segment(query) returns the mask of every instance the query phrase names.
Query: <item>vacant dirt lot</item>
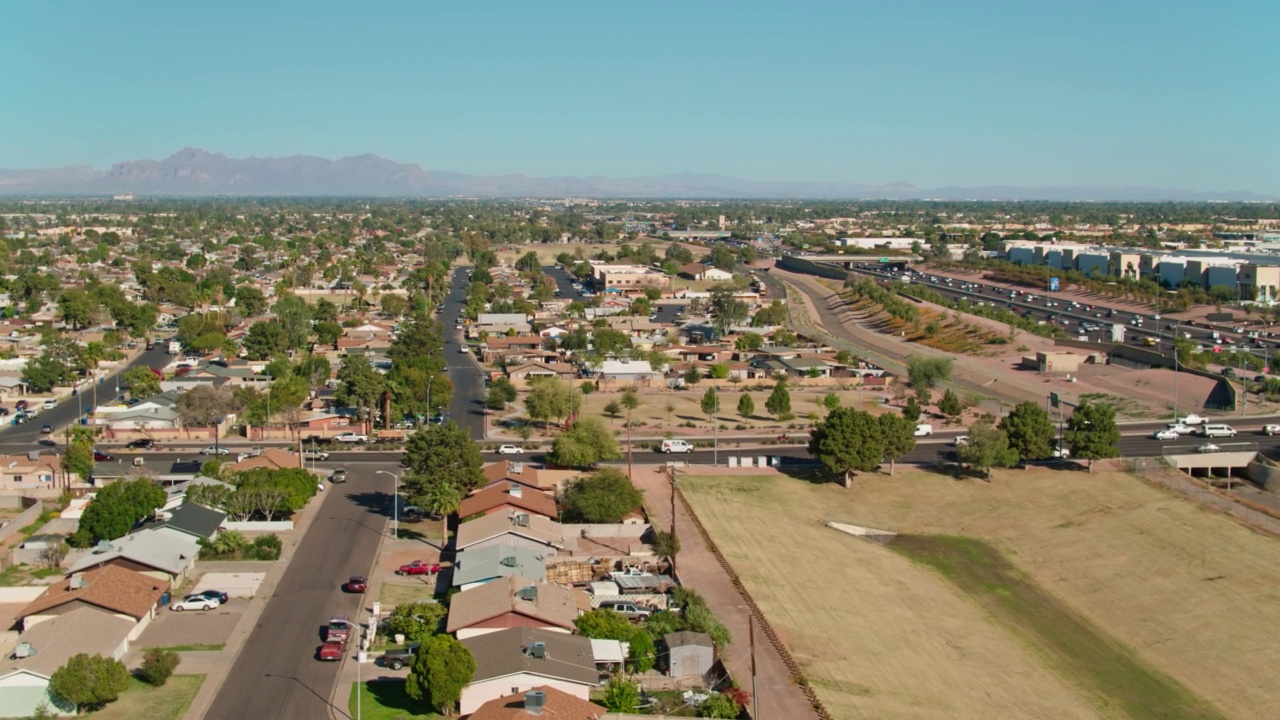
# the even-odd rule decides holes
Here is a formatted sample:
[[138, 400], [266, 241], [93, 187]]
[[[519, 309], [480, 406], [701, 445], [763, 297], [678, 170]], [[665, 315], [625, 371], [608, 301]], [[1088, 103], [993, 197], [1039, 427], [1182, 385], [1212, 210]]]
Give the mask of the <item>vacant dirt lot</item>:
[[905, 533], [961, 535], [987, 540], [1040, 586], [1135, 653], [1140, 660], [1165, 673], [1231, 717], [1280, 717], [1280, 698], [1270, 672], [1280, 658], [1280, 644], [1273, 642], [1280, 624], [1280, 543], [1155, 489], [1126, 474], [1007, 471], [988, 485], [921, 472], [859, 477], [853, 491], [781, 477], [682, 477], [686, 496], [807, 671], [820, 695], [837, 717], [1126, 717], [1118, 706], [1106, 706], [1079, 688], [1077, 680], [1047, 671], [1043, 651], [1018, 640], [938, 574], [881, 547], [828, 530], [822, 523], [835, 520]]

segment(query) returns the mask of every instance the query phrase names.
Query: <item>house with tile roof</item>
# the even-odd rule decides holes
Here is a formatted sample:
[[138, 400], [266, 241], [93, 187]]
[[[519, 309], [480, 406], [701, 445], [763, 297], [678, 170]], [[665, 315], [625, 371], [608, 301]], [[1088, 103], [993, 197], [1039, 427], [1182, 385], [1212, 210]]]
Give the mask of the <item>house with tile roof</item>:
[[485, 488], [492, 487], [497, 484], [508, 485], [512, 483], [517, 483], [532, 489], [542, 491], [553, 490], [554, 486], [548, 485], [540, 479], [540, 470], [523, 461], [501, 460], [487, 465], [482, 469], [486, 480]]
[[590, 640], [584, 637], [534, 628], [516, 627], [467, 638], [460, 641], [471, 651], [477, 667], [471, 682], [462, 692], [459, 708], [461, 715], [473, 713], [490, 700], [544, 686], [549, 686], [582, 700], [588, 700], [590, 691], [601, 684], [601, 675], [597, 669]]
[[260, 454], [247, 457], [229, 465], [224, 469], [234, 472], [239, 472], [263, 468], [272, 470], [289, 469], [298, 469], [304, 467], [300, 454], [278, 447], [267, 447]]
[[558, 720], [601, 720], [608, 712], [606, 708], [548, 685], [541, 685], [520, 693], [514, 693], [488, 701], [470, 715], [468, 720], [526, 720], [542, 717]]
[[116, 566], [108, 565], [74, 573], [49, 586], [41, 595], [16, 614], [25, 632], [38, 624], [81, 608], [92, 608], [99, 613], [128, 620], [135, 629], [130, 631], [130, 639], [135, 639], [154, 617], [161, 597], [171, 587], [169, 582]]
[[52, 455], [14, 455], [0, 455], [0, 494], [37, 496], [60, 493], [62, 488], [72, 483], [78, 483], [82, 480], [77, 474], [64, 472], [61, 467], [59, 457]]
[[474, 492], [462, 501], [457, 512], [459, 518], [468, 518], [474, 515], [502, 512], [524, 511], [538, 514], [553, 519], [558, 516], [556, 501], [547, 493], [529, 488], [519, 482], [512, 482], [505, 485], [501, 483], [494, 483]]
[[534, 581], [517, 575], [513, 575], [458, 593], [451, 602], [446, 624], [447, 632], [456, 634], [459, 640], [515, 627], [534, 627], [556, 632], [570, 633], [574, 631], [574, 619], [591, 608], [590, 600], [585, 592], [560, 585]]

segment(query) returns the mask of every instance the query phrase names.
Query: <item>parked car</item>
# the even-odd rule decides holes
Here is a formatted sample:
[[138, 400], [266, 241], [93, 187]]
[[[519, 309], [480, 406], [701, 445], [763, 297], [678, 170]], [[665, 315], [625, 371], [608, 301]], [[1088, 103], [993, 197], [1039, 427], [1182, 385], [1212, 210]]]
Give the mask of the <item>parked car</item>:
[[668, 439], [663, 441], [660, 447], [660, 451], [667, 454], [676, 453], [692, 453], [695, 447], [687, 441], [675, 439]]
[[208, 446], [200, 450], [200, 455], [230, 455], [230, 451], [228, 448], [219, 446]]
[[345, 656], [346, 639], [327, 641], [319, 648], [317, 655], [317, 659], [323, 661], [339, 661]]
[[931, 436], [933, 433], [933, 426], [930, 424], [916, 424], [914, 432], [914, 436], [919, 437]]
[[349, 578], [347, 582], [342, 585], [342, 591], [350, 593], [364, 593], [367, 589], [367, 577], [355, 575]]
[[408, 564], [400, 566], [396, 571], [396, 574], [403, 575], [424, 575], [435, 574], [439, 572], [440, 568], [439, 564], [435, 563], [427, 563], [420, 560], [416, 560]]
[[393, 670], [399, 670], [412, 663], [416, 647], [411, 646], [404, 648], [398, 648], [388, 649], [378, 660], [383, 666]]
[[1059, 459], [1065, 459], [1070, 457], [1070, 451], [1066, 448], [1055, 448], [1052, 452], [1052, 457]]
[[498, 454], [511, 455], [522, 455], [524, 452], [523, 448], [513, 445], [505, 444], [500, 446], [497, 450]]
[[369, 439], [367, 435], [350, 432], [345, 432], [334, 437], [332, 441], [343, 443], [361, 444], [366, 443]]
[[469, 350], [468, 346], [464, 344], [459, 346], [459, 352], [465, 354], [469, 352]]
[[229, 600], [229, 595], [225, 592], [213, 589], [209, 589], [197, 593], [192, 597], [197, 596], [217, 600], [219, 604], [226, 604]]
[[96, 462], [108, 462], [113, 461], [117, 458], [107, 452], [95, 449], [93, 452], [93, 460]]
[[1199, 453], [1212, 453], [1221, 451], [1221, 449], [1218, 445], [1211, 443], [1205, 443], [1196, 447], [1196, 451]]
[[1180, 434], [1174, 430], [1167, 428], [1165, 429], [1157, 430], [1153, 435], [1154, 439], [1162, 441], [1177, 440], [1180, 438]]
[[344, 642], [349, 638], [352, 633], [353, 627], [347, 616], [343, 615], [333, 616], [325, 627], [324, 634], [324, 638], [326, 642], [340, 640]]
[[159, 450], [160, 446], [153, 440], [149, 438], [144, 438], [130, 441], [126, 446], [128, 449], [143, 450]]
[[347, 472], [345, 468], [339, 468], [332, 472], [329, 477], [329, 483], [338, 484], [347, 482], [348, 478]]
[[1263, 426], [1261, 432], [1266, 435], [1271, 436], [1275, 435], [1280, 434], [1280, 425], [1274, 424], [1268, 424]]
[[189, 595], [170, 604], [170, 610], [180, 612], [191, 609], [194, 610], [209, 611], [219, 606], [220, 602], [216, 599], [205, 597], [201, 595]]
[[28, 408], [29, 404], [27, 400], [22, 399], [15, 402], [15, 408], [20, 410]]
[[4, 407], [0, 407], [0, 416], [7, 416], [11, 413], [9, 409]]
[[653, 610], [648, 607], [625, 601], [608, 601], [600, 603], [599, 609], [611, 610], [634, 620], [646, 618], [653, 614]]

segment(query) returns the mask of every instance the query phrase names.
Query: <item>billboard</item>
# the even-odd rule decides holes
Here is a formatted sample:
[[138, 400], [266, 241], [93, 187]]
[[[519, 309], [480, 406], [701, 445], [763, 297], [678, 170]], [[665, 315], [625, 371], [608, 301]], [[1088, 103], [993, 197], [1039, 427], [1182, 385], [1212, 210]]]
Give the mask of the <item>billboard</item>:
[[1048, 291], [1053, 292], [1059, 291], [1060, 283], [1058, 277], [1050, 277], [1048, 285]]

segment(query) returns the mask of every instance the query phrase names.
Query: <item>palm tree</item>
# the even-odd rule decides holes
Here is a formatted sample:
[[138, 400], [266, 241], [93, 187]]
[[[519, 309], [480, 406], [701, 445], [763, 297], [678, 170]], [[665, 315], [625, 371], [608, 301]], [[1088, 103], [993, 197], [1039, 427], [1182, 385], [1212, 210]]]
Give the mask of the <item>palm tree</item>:
[[628, 389], [621, 395], [621, 403], [627, 412], [627, 441], [628, 475], [630, 480], [632, 473], [632, 411], [638, 407], [640, 403], [637, 395], [633, 389]]
[[463, 492], [454, 485], [447, 483], [437, 483], [429, 491], [425, 499], [425, 509], [432, 514], [441, 516], [442, 528], [442, 541], [440, 547], [442, 553], [447, 545], [448, 533], [448, 516], [458, 510], [463, 498]]

